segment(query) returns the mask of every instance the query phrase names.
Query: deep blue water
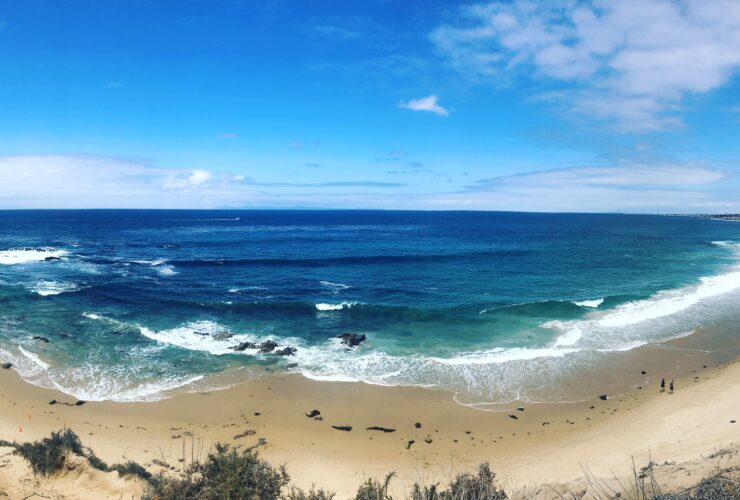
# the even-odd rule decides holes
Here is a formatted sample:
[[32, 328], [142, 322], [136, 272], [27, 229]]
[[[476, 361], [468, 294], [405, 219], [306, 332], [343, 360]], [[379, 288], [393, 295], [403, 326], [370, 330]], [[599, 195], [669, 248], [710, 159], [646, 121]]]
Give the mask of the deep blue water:
[[[695, 218], [628, 215], [349, 211], [14, 211], [0, 212], [0, 361], [11, 360], [23, 376], [40, 385], [55, 386], [83, 398], [129, 400], [159, 398], [163, 389], [211, 387], [271, 369], [301, 372], [315, 378], [451, 388], [463, 402], [492, 402], [527, 396], [527, 391], [613, 353], [682, 335], [734, 312], [740, 290], [740, 224]], [[230, 349], [244, 340], [258, 343], [267, 339], [298, 348], [292, 357]], [[355, 350], [348, 350], [334, 338], [345, 331], [365, 334], [369, 339]]]

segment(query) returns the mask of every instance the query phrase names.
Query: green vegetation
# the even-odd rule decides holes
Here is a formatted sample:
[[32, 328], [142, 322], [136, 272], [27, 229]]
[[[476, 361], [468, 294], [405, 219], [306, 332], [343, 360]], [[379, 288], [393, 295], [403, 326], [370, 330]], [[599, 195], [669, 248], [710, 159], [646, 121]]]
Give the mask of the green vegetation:
[[203, 500], [230, 499], [270, 500], [280, 498], [282, 490], [289, 485], [289, 477], [284, 467], [275, 468], [259, 458], [256, 452], [252, 449], [245, 450], [240, 453], [226, 445], [218, 444], [215, 453], [210, 453], [204, 462], [196, 461], [187, 466], [181, 478], [174, 478], [161, 474], [152, 480], [145, 497], [154, 500], [173, 500], [197, 498]]
[[19, 444], [15, 446], [15, 452], [27, 460], [36, 474], [48, 475], [62, 467], [68, 454], [73, 453], [77, 455], [83, 456], [82, 445], [79, 438], [74, 432], [68, 429], [58, 432], [52, 432], [51, 437], [36, 442]]
[[[147, 500], [184, 500], [194, 498], [206, 500], [334, 500], [335, 494], [314, 487], [307, 491], [290, 486], [289, 476], [284, 467], [275, 467], [260, 459], [254, 447], [239, 451], [226, 445], [217, 445], [204, 461], [194, 459], [179, 475], [161, 473], [154, 476], [141, 465], [131, 461], [124, 464], [108, 465], [88, 449], [84, 448], [78, 436], [71, 430], [65, 429], [37, 442], [21, 444], [0, 440], [0, 446], [13, 447], [16, 453], [26, 459], [36, 474], [49, 475], [61, 469], [70, 454], [85, 458], [92, 468], [106, 472], [116, 472], [122, 476], [136, 477], [146, 482], [146, 489], [143, 498]], [[672, 493], [663, 493], [653, 472], [653, 462], [635, 472], [633, 479], [626, 484], [621, 483], [618, 492], [595, 478], [586, 469], [586, 477], [589, 483], [589, 498], [601, 499], [662, 500], [727, 500], [740, 498], [740, 472], [737, 468], [721, 469], [688, 489]], [[404, 499], [415, 500], [507, 500], [507, 494], [496, 485], [496, 477], [487, 463], [480, 465], [476, 473], [460, 474], [453, 478], [447, 486], [414, 484]], [[381, 481], [369, 479], [360, 485], [353, 500], [391, 500], [390, 487], [394, 474], [390, 473]], [[581, 498], [585, 491], [581, 495], [569, 494], [568, 498]], [[723, 451], [716, 456], [722, 456], [731, 452]]]
[[84, 448], [78, 436], [70, 429], [64, 429], [58, 432], [52, 432], [50, 437], [34, 442], [19, 443], [0, 440], [0, 446], [11, 447], [15, 449], [14, 453], [18, 454], [28, 461], [34, 473], [48, 476], [60, 470], [64, 465], [67, 458], [70, 454], [85, 458], [92, 468], [106, 472], [116, 471], [122, 476], [135, 476], [148, 481], [153, 477], [145, 468], [138, 464], [130, 461], [125, 464], [116, 464], [109, 466], [91, 451]]

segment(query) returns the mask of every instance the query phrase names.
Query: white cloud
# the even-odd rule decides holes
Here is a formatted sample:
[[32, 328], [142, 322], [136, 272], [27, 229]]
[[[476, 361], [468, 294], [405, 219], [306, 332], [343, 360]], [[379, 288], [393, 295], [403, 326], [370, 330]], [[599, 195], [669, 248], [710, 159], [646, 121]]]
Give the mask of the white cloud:
[[367, 191], [394, 189], [405, 187], [402, 183], [360, 179], [302, 182], [260, 182], [244, 176], [214, 170], [157, 168], [145, 162], [115, 157], [88, 155], [38, 155], [34, 156], [0, 156], [0, 209], [15, 208], [209, 208], [255, 206], [333, 206], [339, 198], [346, 200]]
[[438, 96], [434, 95], [430, 95], [426, 97], [411, 100], [406, 103], [401, 103], [400, 107], [408, 110], [431, 112], [438, 115], [445, 116], [449, 114], [448, 110], [438, 104]]
[[236, 133], [228, 132], [223, 132], [225, 133], [221, 133], [217, 134], [217, 138], [224, 140], [233, 139], [237, 138], [240, 136]]
[[124, 87], [124, 84], [120, 82], [112, 81], [113, 82], [109, 82], [106, 86], [106, 88], [113, 89], [118, 89]]
[[432, 33], [431, 39], [459, 70], [469, 76], [495, 83], [524, 74], [542, 81], [567, 86], [554, 96], [576, 113], [611, 122], [622, 132], [642, 132], [668, 129], [681, 124], [680, 108], [685, 95], [706, 93], [725, 84], [740, 68], [740, 1], [633, 0], [577, 2], [572, 0], [559, 0], [547, 3], [513, 2], [492, 2], [463, 7], [456, 22], [439, 28]]
[[302, 141], [294, 140], [296, 141], [292, 141], [288, 144], [289, 148], [294, 149], [300, 149], [304, 148], [305, 145], [303, 141]]
[[164, 208], [211, 208], [223, 206], [240, 206], [248, 203], [254, 191], [242, 177], [222, 172], [202, 170], [180, 170], [153, 167], [143, 162], [104, 156], [4, 156], [0, 157], [0, 208]]

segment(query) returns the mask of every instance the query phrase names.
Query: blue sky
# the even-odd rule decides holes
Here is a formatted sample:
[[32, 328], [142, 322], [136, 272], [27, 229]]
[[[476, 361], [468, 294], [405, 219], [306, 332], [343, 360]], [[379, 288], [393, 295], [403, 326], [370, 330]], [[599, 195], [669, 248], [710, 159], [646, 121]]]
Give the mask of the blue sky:
[[269, 207], [665, 212], [740, 212], [740, 2], [686, 2], [665, 0], [610, 2], [557, 1], [535, 5], [525, 2], [299, 1], [36, 1], [0, 3], [0, 121], [0, 208], [98, 207], [169, 207], [174, 208]]

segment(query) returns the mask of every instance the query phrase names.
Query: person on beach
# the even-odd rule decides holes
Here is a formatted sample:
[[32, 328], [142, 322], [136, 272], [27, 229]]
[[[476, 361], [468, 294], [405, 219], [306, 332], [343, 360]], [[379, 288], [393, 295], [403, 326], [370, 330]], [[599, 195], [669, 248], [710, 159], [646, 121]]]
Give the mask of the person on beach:
[[673, 393], [674, 391], [674, 382], [672, 379], [669, 386], [670, 393]]
[[662, 378], [660, 385], [660, 392], [664, 392], [665, 390], [665, 378]]

